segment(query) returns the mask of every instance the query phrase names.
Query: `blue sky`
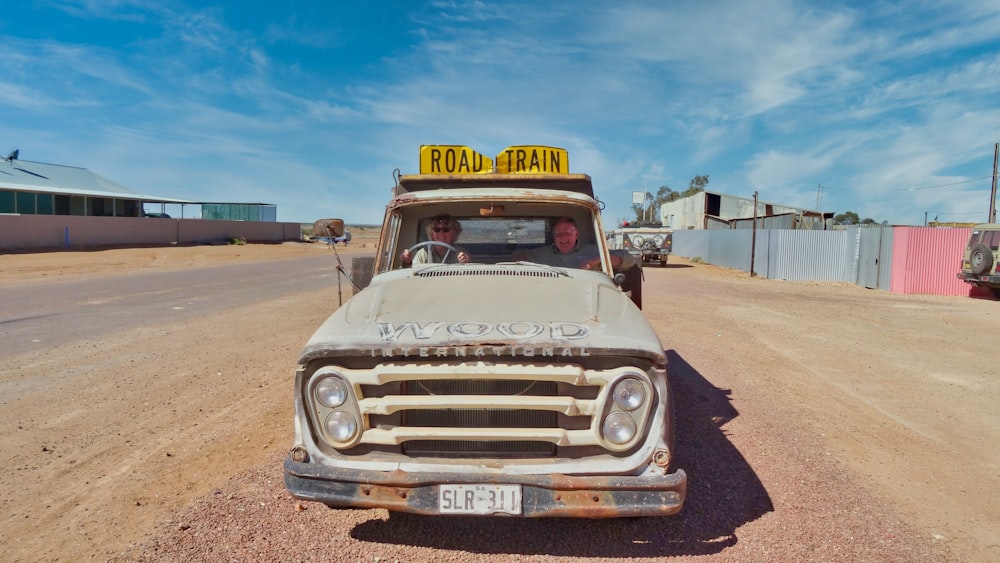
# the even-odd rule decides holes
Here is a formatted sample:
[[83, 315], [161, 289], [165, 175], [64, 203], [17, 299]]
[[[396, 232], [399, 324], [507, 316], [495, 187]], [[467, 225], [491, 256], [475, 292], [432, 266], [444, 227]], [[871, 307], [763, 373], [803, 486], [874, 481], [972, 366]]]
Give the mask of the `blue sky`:
[[420, 144], [463, 144], [490, 156], [511, 145], [550, 145], [568, 149], [572, 171], [591, 174], [608, 223], [630, 216], [631, 192], [665, 185], [682, 192], [694, 175], [709, 174], [710, 190], [782, 204], [857, 214], [893, 224], [921, 225], [926, 220], [980, 222], [988, 220], [995, 143], [1000, 141], [1000, 4], [993, 0], [858, 2], [775, 0], [551, 2], [419, 1], [349, 2], [149, 2], [142, 0], [16, 1], [0, 10], [0, 153], [18, 149], [22, 160], [81, 166], [141, 193], [203, 201], [276, 203], [279, 221], [308, 222], [324, 217], [341, 217], [350, 224], [380, 224], [395, 170], [416, 173]]

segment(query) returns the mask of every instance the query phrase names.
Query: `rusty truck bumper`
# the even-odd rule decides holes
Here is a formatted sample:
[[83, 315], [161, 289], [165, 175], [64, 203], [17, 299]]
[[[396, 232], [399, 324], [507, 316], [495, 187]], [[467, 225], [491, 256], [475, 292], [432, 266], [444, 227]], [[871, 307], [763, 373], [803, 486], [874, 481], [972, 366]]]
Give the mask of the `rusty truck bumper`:
[[284, 464], [284, 477], [286, 488], [296, 498], [324, 503], [333, 508], [384, 508], [393, 511], [432, 515], [442, 514], [438, 508], [438, 489], [440, 484], [512, 484], [521, 486], [522, 502], [522, 517], [558, 517], [599, 518], [673, 515], [682, 508], [686, 493], [687, 477], [682, 469], [666, 475], [637, 477], [617, 476], [518, 475], [494, 474], [385, 472], [340, 468], [297, 462], [288, 457]]

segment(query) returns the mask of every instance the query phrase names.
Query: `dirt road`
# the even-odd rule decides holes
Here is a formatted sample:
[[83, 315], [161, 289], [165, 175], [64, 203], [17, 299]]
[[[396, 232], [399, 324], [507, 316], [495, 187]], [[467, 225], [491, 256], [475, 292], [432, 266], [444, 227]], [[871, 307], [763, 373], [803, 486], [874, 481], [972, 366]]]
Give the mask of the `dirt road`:
[[[405, 560], [688, 557], [733, 560], [1000, 560], [1000, 411], [995, 407], [1000, 381], [989, 343], [1000, 328], [1000, 302], [936, 296], [902, 296], [845, 285], [772, 281], [672, 258], [669, 268], [646, 268], [645, 308], [667, 351], [678, 404], [678, 463], [690, 476], [689, 502], [678, 518], [586, 522], [403, 518], [380, 511], [336, 511], [290, 499], [283, 490], [279, 461], [291, 442], [291, 383], [297, 351], [338, 300], [335, 285], [217, 314], [131, 329], [107, 338], [68, 342], [37, 353], [0, 356], [0, 507], [0, 548], [12, 560]], [[330, 251], [308, 244], [123, 250], [0, 256], [0, 292], [7, 285], [193, 267], [229, 261], [273, 260]]]

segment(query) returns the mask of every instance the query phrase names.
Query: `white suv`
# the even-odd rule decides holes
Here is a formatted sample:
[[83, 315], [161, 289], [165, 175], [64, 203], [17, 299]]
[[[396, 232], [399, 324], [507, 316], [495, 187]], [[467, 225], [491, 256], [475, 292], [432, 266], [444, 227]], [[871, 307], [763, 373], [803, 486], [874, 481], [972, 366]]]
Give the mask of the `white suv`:
[[958, 278], [976, 286], [988, 287], [996, 297], [1000, 298], [1000, 274], [998, 270], [1000, 239], [1000, 224], [980, 224], [973, 227], [973, 232], [963, 254], [962, 271], [957, 274]]

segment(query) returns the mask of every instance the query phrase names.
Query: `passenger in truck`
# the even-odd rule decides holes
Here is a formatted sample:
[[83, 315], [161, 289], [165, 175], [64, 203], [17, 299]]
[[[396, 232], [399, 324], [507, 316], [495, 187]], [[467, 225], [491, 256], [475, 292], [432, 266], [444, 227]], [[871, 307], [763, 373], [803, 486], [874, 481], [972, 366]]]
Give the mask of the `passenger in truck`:
[[436, 215], [426, 226], [427, 240], [405, 250], [400, 254], [400, 262], [405, 268], [414, 265], [437, 263], [468, 263], [472, 260], [470, 255], [464, 248], [458, 247], [455, 243], [462, 230], [460, 222], [456, 219], [446, 214]]
[[[554, 266], [595, 270], [599, 270], [601, 266], [600, 252], [596, 245], [579, 242], [579, 232], [575, 220], [570, 217], [559, 217], [553, 223], [551, 229], [553, 244], [544, 246], [515, 254], [514, 259]], [[614, 269], [626, 269], [635, 263], [633, 258], [630, 263], [622, 254], [612, 253], [611, 262]]]

